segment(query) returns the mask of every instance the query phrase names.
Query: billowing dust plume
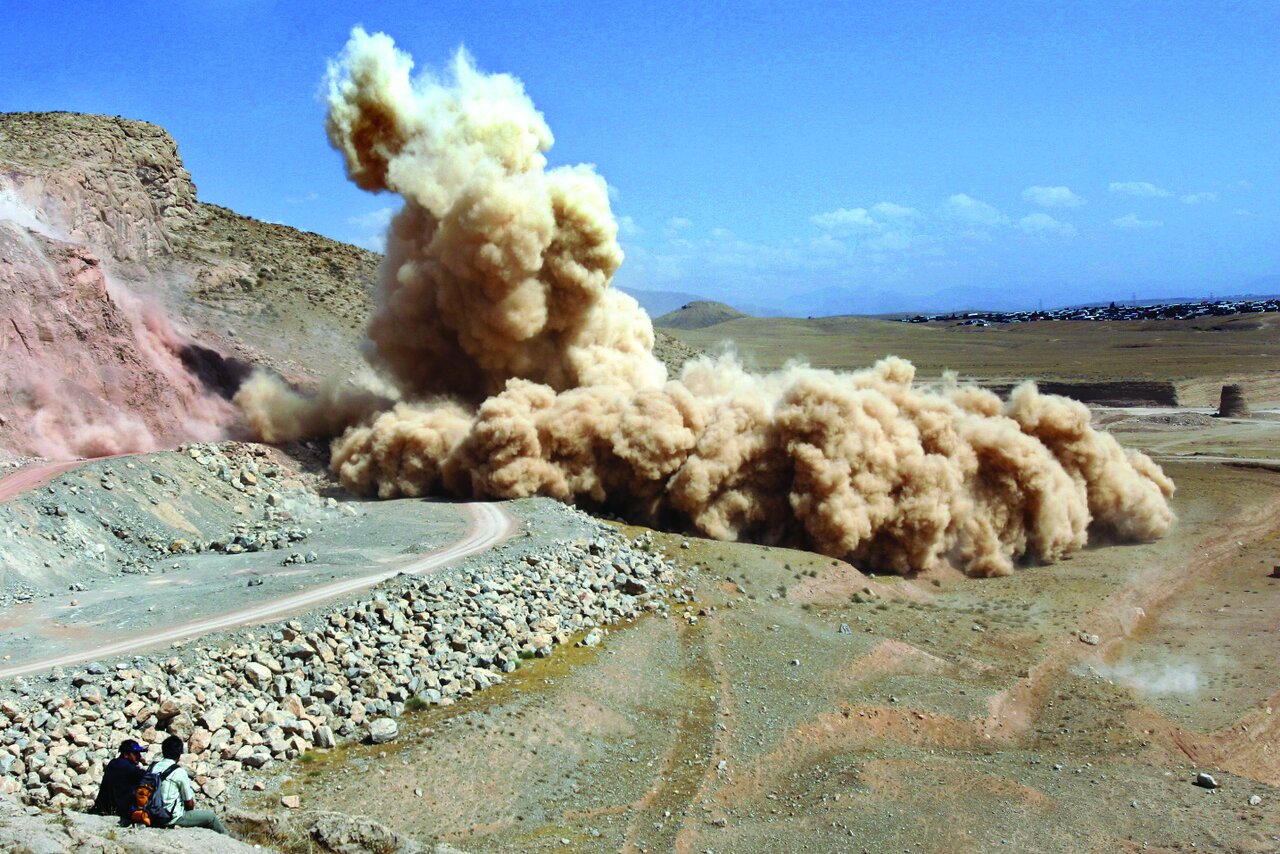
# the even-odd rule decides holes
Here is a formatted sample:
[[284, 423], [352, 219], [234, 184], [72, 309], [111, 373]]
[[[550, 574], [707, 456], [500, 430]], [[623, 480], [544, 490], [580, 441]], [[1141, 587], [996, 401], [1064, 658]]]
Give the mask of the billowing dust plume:
[[157, 304], [138, 295], [110, 274], [105, 263], [88, 248], [70, 241], [44, 213], [24, 200], [0, 180], [0, 437], [20, 451], [57, 459], [148, 451], [190, 439], [201, 441], [219, 439], [237, 414], [233, 405], [210, 391], [188, 364], [199, 348]]
[[472, 498], [544, 495], [609, 510], [654, 526], [686, 528], [711, 537], [797, 545], [903, 573], [949, 559], [976, 575], [1007, 574], [1020, 556], [1048, 562], [1083, 546], [1091, 529], [1127, 541], [1160, 537], [1170, 525], [1173, 484], [1151, 460], [1090, 427], [1087, 407], [1022, 385], [1005, 404], [991, 392], [950, 383], [931, 391], [914, 383], [914, 367], [892, 356], [863, 371], [842, 374], [795, 365], [768, 376], [751, 375], [730, 357], [695, 359], [672, 381], [652, 354], [652, 324], [633, 299], [608, 287], [622, 256], [604, 182], [589, 166], [546, 168], [551, 133], [517, 81], [506, 75], [483, 75], [459, 52], [446, 78], [410, 78], [412, 63], [385, 35], [356, 31], [330, 75], [328, 133], [359, 187], [398, 192], [406, 204], [391, 226], [377, 309], [369, 327], [369, 362], [395, 386], [395, 402], [355, 387], [304, 397], [268, 376], [255, 377], [237, 399], [261, 435], [275, 440], [333, 434], [332, 464], [348, 489], [382, 497], [446, 494]]

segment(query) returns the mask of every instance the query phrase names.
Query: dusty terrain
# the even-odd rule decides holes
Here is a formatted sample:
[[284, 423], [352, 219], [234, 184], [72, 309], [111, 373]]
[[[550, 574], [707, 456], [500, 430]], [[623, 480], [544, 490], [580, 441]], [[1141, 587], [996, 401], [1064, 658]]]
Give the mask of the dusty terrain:
[[[285, 788], [313, 808], [363, 811], [407, 835], [475, 850], [984, 851], [1003, 846], [1022, 851], [1276, 850], [1280, 761], [1274, 747], [1280, 691], [1271, 666], [1280, 648], [1273, 618], [1280, 603], [1280, 579], [1268, 578], [1280, 542], [1280, 475], [1207, 464], [1177, 464], [1179, 526], [1170, 538], [1147, 546], [1094, 548], [1060, 566], [1027, 568], [1009, 578], [976, 581], [949, 575], [908, 579], [867, 578], [847, 564], [798, 552], [661, 537], [665, 551], [693, 571], [692, 601], [609, 634], [600, 648], [571, 648], [526, 668], [472, 704], [416, 714], [399, 743], [303, 758]], [[373, 805], [354, 781], [370, 773], [391, 796]], [[1214, 792], [1192, 785], [1198, 770], [1211, 770], [1222, 787]]]
[[[325, 445], [200, 444], [79, 464], [33, 460], [22, 418], [42, 399], [25, 381], [35, 367], [94, 417], [137, 416], [160, 448], [188, 441], [193, 400], [223, 401], [244, 364], [267, 365], [292, 380], [316, 379], [316, 364], [352, 372], [379, 259], [373, 253], [201, 203], [167, 132], [143, 122], [69, 114], [0, 115], [0, 190], [36, 208], [43, 219], [1, 219], [0, 309], [0, 458], [0, 556], [0, 674], [40, 668], [0, 682], [0, 797], [22, 796], [46, 811], [36, 816], [0, 799], [0, 844], [45, 833], [50, 846], [138, 847], [143, 841], [56, 811], [80, 807], [111, 741], [127, 733], [156, 744], [170, 731], [195, 739], [201, 800], [236, 815], [237, 833], [277, 850], [650, 851], [1280, 851], [1280, 681], [1277, 677], [1280, 543], [1280, 325], [1273, 314], [1179, 322], [1035, 323], [983, 328], [845, 318], [761, 320], [698, 304], [657, 349], [669, 366], [729, 339], [751, 365], [768, 369], [800, 356], [821, 367], [859, 368], [890, 352], [911, 359], [927, 377], [949, 370], [996, 387], [1028, 376], [1091, 388], [1094, 422], [1161, 462], [1178, 483], [1175, 528], [1160, 542], [1125, 547], [1099, 543], [1054, 566], [1020, 566], [1011, 577], [975, 580], [953, 569], [891, 579], [815, 554], [624, 528], [609, 542], [593, 521], [543, 499], [476, 508], [443, 502], [354, 500], [329, 477]], [[467, 543], [477, 513], [521, 520], [518, 535], [459, 563], [431, 559]], [[157, 361], [117, 285], [172, 315], [161, 345], [182, 367]], [[1213, 418], [1221, 384], [1240, 381], [1255, 417]], [[399, 736], [367, 745], [377, 716], [399, 719]], [[1200, 771], [1212, 773], [1218, 789], [1193, 785]]]
[[[742, 318], [695, 329], [670, 329], [673, 335], [691, 345], [711, 351], [729, 341], [749, 365], [771, 370], [794, 358], [804, 358], [817, 367], [848, 368], [864, 366], [888, 353], [900, 356], [914, 363], [922, 376], [938, 376], [946, 370], [989, 384], [1005, 384], [1027, 378], [1082, 383], [1164, 382], [1172, 384], [1182, 406], [1216, 406], [1222, 383], [1241, 382], [1251, 402], [1280, 403], [1280, 374], [1275, 365], [1280, 348], [1280, 319], [1274, 314], [1251, 314], [1231, 317], [1160, 321], [1091, 322], [1047, 321], [978, 327], [954, 323], [914, 324], [855, 317], [813, 318]], [[1144, 395], [1138, 405], [1150, 399]]]

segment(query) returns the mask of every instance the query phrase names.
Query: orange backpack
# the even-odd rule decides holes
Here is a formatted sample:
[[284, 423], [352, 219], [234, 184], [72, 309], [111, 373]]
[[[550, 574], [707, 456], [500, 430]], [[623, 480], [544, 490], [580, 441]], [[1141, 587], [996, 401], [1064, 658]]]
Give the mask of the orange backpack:
[[163, 772], [158, 774], [152, 769], [146, 772], [134, 790], [134, 808], [130, 815], [130, 821], [135, 824], [141, 824], [146, 826], [165, 827], [173, 820], [173, 815], [164, 803], [160, 795], [161, 784], [169, 775], [179, 767], [176, 762]]

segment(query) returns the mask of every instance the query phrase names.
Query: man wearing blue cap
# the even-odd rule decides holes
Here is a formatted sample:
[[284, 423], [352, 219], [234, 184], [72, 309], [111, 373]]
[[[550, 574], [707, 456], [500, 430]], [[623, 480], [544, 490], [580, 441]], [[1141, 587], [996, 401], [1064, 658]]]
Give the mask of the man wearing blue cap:
[[124, 816], [133, 809], [133, 792], [145, 772], [141, 765], [143, 747], [133, 739], [127, 739], [120, 744], [119, 754], [105, 768], [99, 792], [91, 810], [94, 814]]

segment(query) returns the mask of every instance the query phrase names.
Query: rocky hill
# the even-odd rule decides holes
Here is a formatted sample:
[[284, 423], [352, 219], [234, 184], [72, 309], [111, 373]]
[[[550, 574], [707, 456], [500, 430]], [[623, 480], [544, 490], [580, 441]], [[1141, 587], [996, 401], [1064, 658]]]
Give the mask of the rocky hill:
[[[361, 367], [358, 342], [370, 310], [380, 257], [376, 253], [283, 225], [265, 223], [198, 200], [196, 185], [183, 165], [175, 139], [157, 125], [117, 117], [61, 113], [0, 113], [0, 315], [8, 320], [0, 330], [0, 449], [57, 456], [139, 450], [210, 437], [234, 415], [222, 400], [252, 364], [266, 366], [297, 382], [318, 379], [316, 365], [328, 372], [353, 372]], [[696, 351], [659, 332], [659, 355], [675, 368]]]
[[119, 261], [141, 261], [174, 253], [173, 236], [191, 222], [196, 212], [196, 188], [183, 167], [173, 137], [153, 124], [114, 117], [61, 113], [12, 113], [0, 115], [0, 188], [6, 184], [33, 207], [46, 213], [71, 243], [84, 244]]
[[292, 228], [257, 221], [215, 205], [201, 203], [172, 137], [157, 125], [118, 118], [70, 113], [21, 113], [0, 115], [0, 187], [46, 222], [50, 232], [101, 256], [113, 273], [134, 289], [159, 300], [190, 323], [215, 346], [306, 375], [305, 366], [347, 361], [368, 309], [379, 258], [375, 253]]
[[655, 319], [655, 326], [674, 329], [701, 329], [739, 318], [747, 317], [748, 315], [724, 303], [711, 301], [695, 301]]

